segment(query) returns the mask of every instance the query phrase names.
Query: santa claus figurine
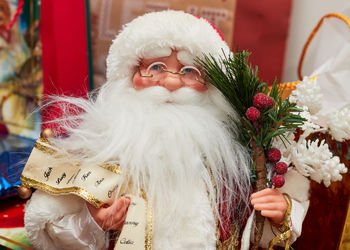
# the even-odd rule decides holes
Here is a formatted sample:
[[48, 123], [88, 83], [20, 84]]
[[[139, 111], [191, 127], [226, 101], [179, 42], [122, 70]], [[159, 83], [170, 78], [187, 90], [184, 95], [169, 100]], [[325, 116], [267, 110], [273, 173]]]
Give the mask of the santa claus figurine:
[[[82, 198], [91, 196], [82, 193], [80, 188], [66, 189], [50, 188], [48, 184], [31, 185], [41, 189], [34, 192], [26, 208], [25, 223], [29, 238], [36, 249], [106, 249], [115, 232], [122, 234], [115, 238], [117, 249], [229, 249], [248, 248], [254, 226], [252, 217], [246, 222], [253, 210], [259, 210], [266, 217], [263, 235], [260, 244], [265, 248], [278, 232], [279, 226], [284, 223], [288, 206], [291, 205], [291, 243], [301, 234], [301, 227], [308, 205], [308, 180], [293, 171], [289, 171], [285, 176], [286, 184], [283, 189], [267, 189], [251, 195], [249, 155], [244, 147], [238, 142], [230, 124], [239, 117], [216, 88], [203, 83], [201, 69], [195, 66], [194, 59], [210, 53], [215, 59], [229, 52], [229, 48], [216, 28], [206, 20], [183, 12], [169, 11], [149, 13], [135, 19], [124, 27], [111, 46], [107, 60], [107, 82], [89, 99], [62, 97], [55, 100], [73, 105], [81, 112], [61, 120], [60, 125], [69, 135], [50, 139], [50, 145], [72, 157], [60, 157], [59, 164], [72, 163], [72, 158], [82, 166], [92, 164], [98, 166], [112, 161], [120, 167], [116, 186], [110, 199], [97, 206], [91, 200]], [[146, 210], [141, 217], [147, 217], [152, 212], [146, 223], [144, 247], [137, 248], [133, 245], [135, 241], [127, 237], [139, 237], [132, 232], [140, 222], [128, 219], [134, 205], [133, 196], [143, 197]], [[47, 162], [41, 162], [48, 180], [51, 170], [47, 170]], [[288, 193], [292, 200], [289, 204], [281, 193]], [[73, 180], [90, 178], [86, 174]], [[114, 177], [104, 176], [103, 180]]]

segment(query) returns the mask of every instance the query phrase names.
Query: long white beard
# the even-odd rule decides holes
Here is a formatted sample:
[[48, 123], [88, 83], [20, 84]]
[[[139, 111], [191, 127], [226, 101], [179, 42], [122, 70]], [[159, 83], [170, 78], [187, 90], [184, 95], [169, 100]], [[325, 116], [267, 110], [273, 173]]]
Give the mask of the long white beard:
[[157, 214], [163, 214], [162, 218], [167, 218], [167, 224], [176, 223], [177, 217], [172, 215], [186, 214], [186, 206], [190, 207], [198, 189], [204, 189], [204, 193], [208, 192], [208, 198], [213, 207], [217, 212], [217, 204], [223, 201], [223, 194], [226, 189], [225, 199], [229, 208], [234, 210], [235, 201], [239, 200], [243, 203], [243, 208], [247, 208], [249, 188], [249, 167], [245, 150], [235, 139], [229, 124], [236, 118], [234, 112], [217, 90], [211, 87], [204, 93], [199, 93], [186, 87], [171, 93], [162, 87], [152, 87], [139, 91], [127, 86], [128, 78], [118, 82], [109, 82], [101, 88], [97, 96], [90, 100], [65, 97], [54, 100], [72, 104], [85, 113], [61, 120], [61, 125], [68, 131], [69, 137], [51, 140], [54, 145], [68, 152], [75, 152], [81, 161], [89, 161], [99, 163], [110, 161], [118, 161], [122, 169], [126, 171], [132, 179], [133, 189], [136, 194], [142, 188], [146, 191], [148, 198], [154, 206]]

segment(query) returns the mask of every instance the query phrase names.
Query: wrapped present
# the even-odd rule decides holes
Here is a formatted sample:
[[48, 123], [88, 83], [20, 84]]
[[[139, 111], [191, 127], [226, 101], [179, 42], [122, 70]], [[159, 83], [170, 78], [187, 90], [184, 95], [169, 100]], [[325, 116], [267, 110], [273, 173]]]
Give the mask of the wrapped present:
[[5, 138], [0, 139], [0, 200], [17, 194], [17, 186], [21, 185], [20, 178], [25, 163], [36, 141], [32, 139], [14, 135], [9, 135]]

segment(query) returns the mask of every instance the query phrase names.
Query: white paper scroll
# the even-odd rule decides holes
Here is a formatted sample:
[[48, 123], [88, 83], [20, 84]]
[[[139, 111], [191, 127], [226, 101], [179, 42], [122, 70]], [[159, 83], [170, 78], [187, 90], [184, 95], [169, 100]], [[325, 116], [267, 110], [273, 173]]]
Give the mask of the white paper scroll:
[[151, 249], [150, 245], [151, 235], [151, 212], [149, 208], [146, 200], [140, 197], [134, 196], [130, 196], [131, 200], [126, 219], [121, 233], [116, 244], [114, 249], [117, 250]]

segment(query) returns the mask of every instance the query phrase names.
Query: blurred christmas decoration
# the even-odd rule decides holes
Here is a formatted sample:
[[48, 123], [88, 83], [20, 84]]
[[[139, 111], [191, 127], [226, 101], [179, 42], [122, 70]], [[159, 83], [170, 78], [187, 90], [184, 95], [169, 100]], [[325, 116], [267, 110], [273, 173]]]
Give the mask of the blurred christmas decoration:
[[16, 186], [20, 184], [20, 174], [24, 166], [25, 161], [29, 155], [35, 141], [30, 138], [37, 138], [40, 131], [40, 114], [30, 115], [37, 108], [40, 102], [42, 87], [41, 54], [41, 48], [39, 36], [39, 2], [36, 0], [24, 1], [8, 1], [0, 0], [0, 31], [0, 62], [0, 153], [0, 200], [17, 194], [17, 190]]
[[34, 110], [38, 109], [40, 103], [42, 92], [41, 47], [39, 32], [39, 0], [0, 0], [0, 201], [0, 245], [13, 249], [31, 249], [30, 244], [26, 236], [23, 219], [25, 202], [16, 196], [19, 191], [22, 196], [30, 196], [29, 190], [17, 190], [19, 185], [21, 185], [20, 178], [24, 165], [35, 143], [34, 138], [38, 138], [40, 131], [40, 113], [32, 114]]
[[1, 0], [0, 5], [3, 7], [0, 13], [3, 17], [3, 22], [0, 22], [0, 29], [2, 29], [0, 40], [0, 46], [1, 50], [0, 57], [0, 122], [10, 133], [35, 138], [39, 135], [40, 127], [40, 114], [30, 115], [34, 110], [38, 108], [42, 93], [41, 47], [39, 36], [39, 5], [38, 0], [22, 1], [9, 1]]

